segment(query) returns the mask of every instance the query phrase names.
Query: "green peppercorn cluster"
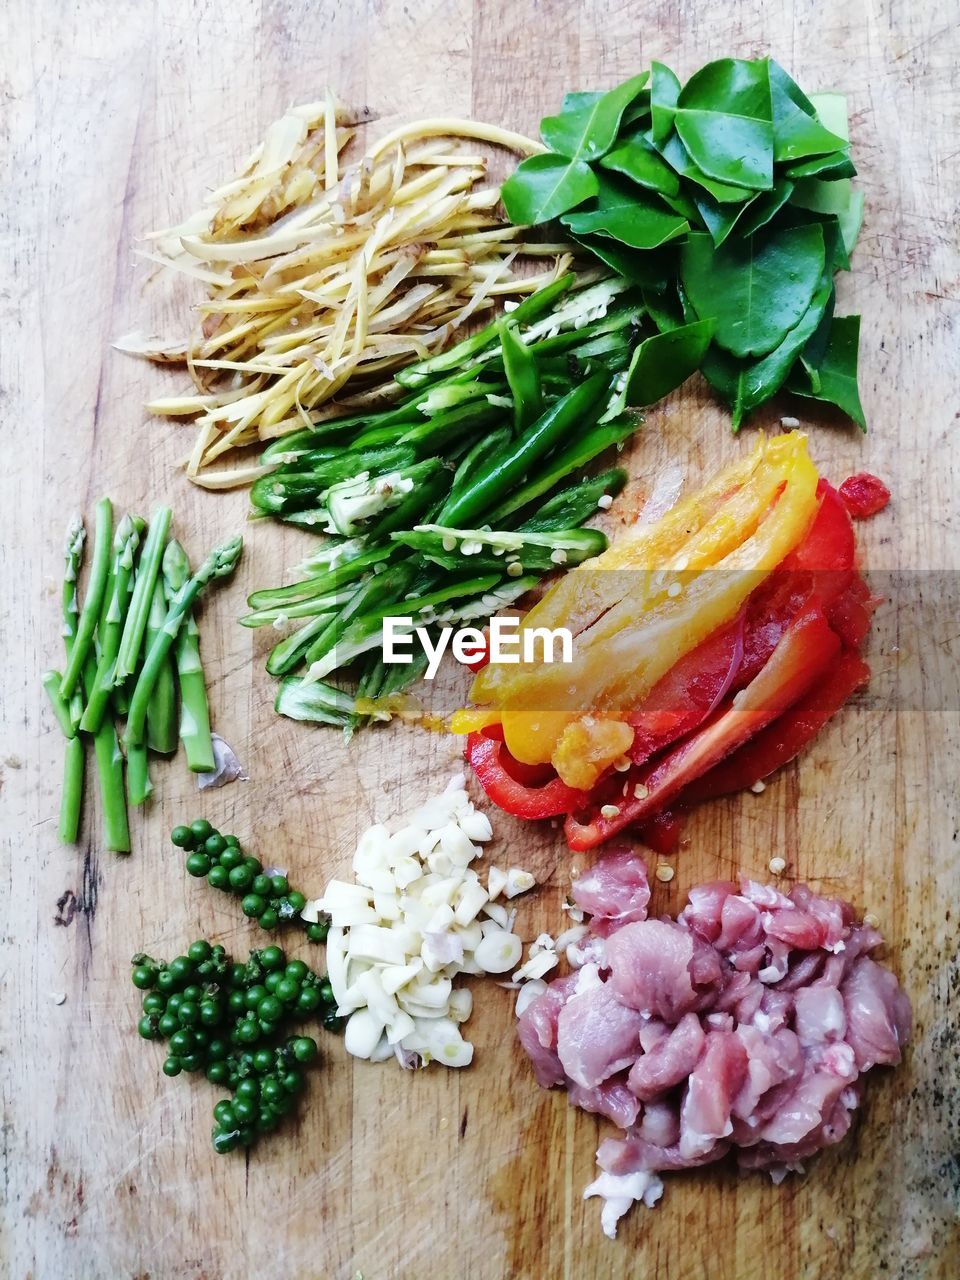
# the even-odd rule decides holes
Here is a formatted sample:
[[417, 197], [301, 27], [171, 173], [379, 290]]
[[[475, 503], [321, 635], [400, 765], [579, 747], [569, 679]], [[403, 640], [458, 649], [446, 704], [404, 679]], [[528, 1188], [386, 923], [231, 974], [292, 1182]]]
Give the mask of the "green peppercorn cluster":
[[287, 1035], [288, 1025], [315, 1014], [327, 1030], [338, 1031], [343, 1027], [329, 981], [313, 972], [302, 960], [288, 960], [276, 945], [252, 952], [246, 965], [232, 962], [222, 946], [199, 940], [167, 964], [140, 953], [133, 957], [132, 982], [145, 993], [138, 1032], [146, 1040], [166, 1040], [167, 1054], [162, 1070], [170, 1077], [185, 1072], [203, 1072], [212, 1083], [230, 1088], [234, 1097], [220, 1101], [214, 1111], [213, 1145], [219, 1153], [251, 1145], [260, 1134], [271, 1132], [292, 1109], [303, 1082], [302, 1067], [317, 1059], [317, 1042], [309, 1036]]
[[[205, 819], [197, 819], [190, 824], [177, 826], [170, 834], [173, 844], [187, 852], [186, 871], [196, 878], [205, 877], [211, 886], [241, 897], [241, 908], [245, 915], [256, 919], [262, 928], [272, 932], [281, 922], [298, 920], [307, 900], [302, 893], [291, 889], [285, 875], [278, 874], [266, 875], [259, 859], [244, 855], [239, 839], [233, 835], [222, 835]], [[329, 919], [316, 923], [304, 924], [309, 941], [320, 943], [325, 941], [329, 930]]]

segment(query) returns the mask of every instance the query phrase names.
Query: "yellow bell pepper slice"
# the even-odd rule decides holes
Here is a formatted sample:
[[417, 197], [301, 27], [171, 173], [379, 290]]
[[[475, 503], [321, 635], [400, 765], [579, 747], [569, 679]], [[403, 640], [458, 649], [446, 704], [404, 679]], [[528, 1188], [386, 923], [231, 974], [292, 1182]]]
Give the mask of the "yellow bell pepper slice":
[[[620, 720], [682, 656], [735, 616], [749, 595], [801, 540], [815, 515], [817, 475], [802, 435], [790, 434], [760, 445], [751, 458], [724, 473], [649, 529], [630, 536], [626, 551], [620, 544], [570, 574], [527, 615], [523, 625], [569, 625], [557, 603], [566, 600], [581, 624], [573, 664], [512, 668], [501, 679], [475, 682], [473, 694], [499, 709], [507, 747], [518, 760], [532, 764], [551, 761], [567, 785], [588, 788], [624, 749], [625, 732], [597, 734], [596, 724]], [[600, 583], [566, 588], [567, 583], [591, 567]], [[592, 597], [601, 614], [588, 618], [585, 606]], [[633, 573], [597, 574], [610, 564]]]

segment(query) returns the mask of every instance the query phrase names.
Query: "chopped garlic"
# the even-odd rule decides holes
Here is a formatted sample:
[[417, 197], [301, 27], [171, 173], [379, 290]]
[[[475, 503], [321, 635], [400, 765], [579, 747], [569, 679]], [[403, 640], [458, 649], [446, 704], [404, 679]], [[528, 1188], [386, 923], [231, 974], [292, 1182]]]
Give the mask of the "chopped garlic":
[[603, 818], [609, 820], [613, 820], [620, 816], [620, 810], [618, 806], [611, 804], [606, 804], [602, 806], [600, 811]]
[[771, 858], [768, 865], [771, 873], [778, 876], [782, 874], [786, 867], [786, 861], [780, 856]]
[[507, 884], [507, 877], [506, 873], [496, 866], [491, 866], [488, 873], [487, 893], [491, 902], [500, 896]]
[[669, 883], [674, 877], [675, 873], [673, 867], [662, 863], [657, 866], [655, 873], [657, 880], [663, 883]]
[[530, 890], [536, 883], [534, 876], [526, 871], [515, 867], [508, 870], [504, 890], [505, 896], [510, 899]]
[[547, 983], [542, 979], [531, 979], [522, 986], [517, 996], [515, 1010], [516, 1016], [520, 1017], [527, 1008], [547, 990]]
[[765, 791], [766, 787], [765, 783], [761, 780], [757, 780], [750, 786], [749, 790], [755, 794], [761, 794]]
[[[321, 911], [330, 915], [331, 926], [327, 942], [327, 967], [339, 1014], [347, 1019], [345, 1046], [352, 1055], [375, 1061], [395, 1060], [407, 1067], [434, 1061], [456, 1067], [470, 1064], [474, 1050], [457, 1029], [472, 1013], [472, 993], [453, 989], [453, 979], [461, 973], [502, 973], [515, 968], [522, 956], [522, 940], [512, 931], [516, 913], [491, 899], [504, 894], [509, 898], [534, 886], [533, 876], [519, 868], [490, 868], [486, 888], [471, 865], [482, 853], [481, 843], [493, 836], [488, 818], [474, 808], [459, 776], [442, 793], [419, 807], [397, 831], [378, 823], [362, 834], [352, 861], [354, 881], [331, 880], [323, 896], [305, 905], [303, 918], [317, 920]], [[536, 973], [548, 963], [540, 959]]]
[[602, 494], [597, 502], [598, 509], [607, 510], [612, 506], [613, 499], [611, 495], [607, 494]]

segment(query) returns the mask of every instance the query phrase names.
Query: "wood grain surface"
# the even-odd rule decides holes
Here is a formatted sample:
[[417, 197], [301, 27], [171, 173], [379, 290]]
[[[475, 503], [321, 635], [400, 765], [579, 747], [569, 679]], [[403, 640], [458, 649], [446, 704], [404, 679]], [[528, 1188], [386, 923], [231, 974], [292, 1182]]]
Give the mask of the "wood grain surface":
[[[960, 722], [957, 601], [958, 351], [957, 159], [960, 149], [956, 7], [931, 0], [667, 0], [497, 3], [492, 0], [286, 0], [13, 0], [4, 6], [0, 116], [0, 409], [5, 443], [0, 480], [3, 582], [2, 784], [2, 1254], [8, 1275], [43, 1280], [416, 1277], [473, 1280], [646, 1276], [682, 1280], [943, 1277], [960, 1275], [960, 972], [957, 961]], [[205, 607], [202, 632], [216, 726], [244, 760], [250, 778], [200, 800], [181, 761], [158, 770], [158, 803], [133, 819], [135, 853], [123, 859], [102, 851], [92, 802], [76, 850], [55, 840], [62, 739], [42, 700], [37, 673], [60, 660], [58, 587], [65, 520], [104, 493], [144, 515], [158, 501], [174, 505], [177, 531], [194, 556], [245, 521], [246, 497], [195, 490], [178, 469], [192, 430], [145, 418], [142, 401], [184, 381], [113, 352], [110, 340], [133, 329], [178, 331], [191, 290], [151, 284], [130, 250], [136, 236], [193, 208], [290, 102], [318, 97], [328, 85], [377, 116], [373, 131], [422, 114], [470, 114], [530, 132], [566, 89], [606, 87], [660, 57], [685, 75], [713, 56], [772, 53], [808, 88], [846, 91], [867, 217], [851, 274], [840, 283], [842, 309], [863, 311], [863, 397], [872, 428], [868, 437], [818, 413], [808, 419], [816, 458], [834, 479], [864, 467], [888, 478], [894, 503], [860, 530], [866, 563], [887, 599], [870, 645], [876, 680], [766, 792], [717, 803], [697, 815], [671, 885], [657, 885], [653, 907], [676, 912], [691, 884], [741, 869], [763, 877], [771, 854], [786, 858], [789, 873], [877, 914], [916, 1011], [916, 1036], [901, 1070], [875, 1073], [854, 1135], [781, 1186], [725, 1168], [671, 1177], [659, 1208], [634, 1210], [613, 1244], [601, 1236], [597, 1203], [580, 1200], [605, 1123], [570, 1109], [561, 1094], [538, 1091], [515, 1040], [511, 996], [491, 982], [478, 986], [470, 1070], [413, 1074], [346, 1061], [340, 1042], [327, 1037], [297, 1123], [244, 1156], [217, 1157], [209, 1146], [213, 1085], [161, 1076], [159, 1048], [139, 1041], [128, 959], [140, 947], [168, 957], [202, 934], [242, 953], [258, 939], [230, 904], [186, 877], [165, 833], [201, 809], [312, 893], [347, 865], [359, 831], [438, 790], [456, 764], [460, 742], [396, 725], [344, 744], [337, 733], [278, 720], [263, 663], [268, 641], [235, 625], [245, 595], [300, 559], [304, 536], [266, 523], [250, 527], [241, 573]], [[633, 481], [614, 514], [629, 521], [665, 469], [678, 466], [690, 483], [750, 446], [756, 427], [775, 425], [783, 406], [768, 407], [738, 440], [701, 384], [694, 382], [653, 412], [629, 455]], [[520, 911], [524, 936], [557, 926], [573, 860], [554, 830], [536, 831], [496, 817], [495, 860], [529, 866], [546, 884]]]

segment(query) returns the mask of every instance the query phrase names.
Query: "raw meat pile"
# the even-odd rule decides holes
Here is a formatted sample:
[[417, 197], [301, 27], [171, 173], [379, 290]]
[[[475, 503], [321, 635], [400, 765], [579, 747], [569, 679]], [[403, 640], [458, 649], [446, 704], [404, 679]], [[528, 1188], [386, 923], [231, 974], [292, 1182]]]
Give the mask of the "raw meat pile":
[[573, 899], [591, 918], [589, 935], [571, 955], [576, 971], [553, 982], [520, 1016], [519, 1033], [541, 1087], [566, 1086], [571, 1103], [611, 1118], [626, 1134], [602, 1141], [597, 1156], [601, 1173], [584, 1193], [603, 1197], [602, 1225], [608, 1237], [615, 1235], [617, 1221], [636, 1200], [652, 1206], [664, 1191], [658, 1173], [715, 1162], [735, 1147], [740, 1169], [766, 1169], [777, 1183], [807, 1157], [844, 1137], [860, 1098], [862, 1074], [877, 1064], [896, 1065], [910, 1030], [911, 1007], [894, 974], [868, 956], [883, 940], [875, 928], [854, 922], [851, 905], [796, 887], [790, 895], [750, 881], [709, 883], [693, 889], [679, 919], [646, 919], [650, 894], [644, 863], [629, 852], [607, 854], [575, 882]]

